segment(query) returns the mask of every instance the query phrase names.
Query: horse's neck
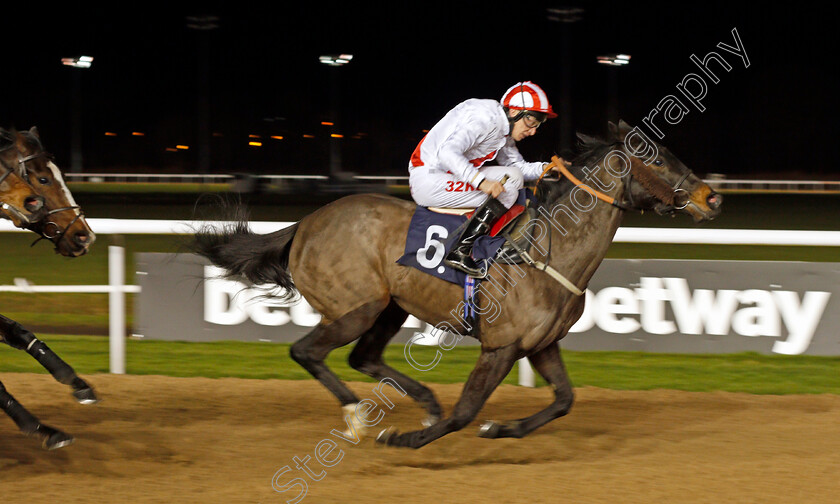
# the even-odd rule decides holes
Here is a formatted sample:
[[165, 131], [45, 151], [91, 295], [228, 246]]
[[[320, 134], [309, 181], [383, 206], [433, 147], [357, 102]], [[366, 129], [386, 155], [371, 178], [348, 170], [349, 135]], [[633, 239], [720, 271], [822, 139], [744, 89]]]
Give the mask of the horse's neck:
[[[623, 217], [623, 211], [589, 194], [580, 186], [574, 188], [555, 203], [553, 208], [541, 212], [549, 222], [551, 246], [549, 264], [560, 272], [581, 288], [585, 287], [604, 258]], [[618, 201], [623, 198], [625, 188], [623, 180], [609, 174], [602, 164], [591, 167], [579, 177], [584, 184]]]

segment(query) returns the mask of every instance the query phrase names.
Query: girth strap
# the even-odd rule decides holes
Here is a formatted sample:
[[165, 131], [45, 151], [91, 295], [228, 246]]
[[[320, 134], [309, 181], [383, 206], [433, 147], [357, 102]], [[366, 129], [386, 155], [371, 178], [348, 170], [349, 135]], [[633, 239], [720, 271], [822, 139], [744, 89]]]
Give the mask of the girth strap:
[[585, 293], [573, 283], [551, 266], [540, 261], [534, 260], [525, 249], [520, 246], [505, 232], [503, 235], [511, 245], [515, 248], [519, 255], [528, 265], [545, 272], [555, 280], [569, 290], [576, 296], [581, 296]]

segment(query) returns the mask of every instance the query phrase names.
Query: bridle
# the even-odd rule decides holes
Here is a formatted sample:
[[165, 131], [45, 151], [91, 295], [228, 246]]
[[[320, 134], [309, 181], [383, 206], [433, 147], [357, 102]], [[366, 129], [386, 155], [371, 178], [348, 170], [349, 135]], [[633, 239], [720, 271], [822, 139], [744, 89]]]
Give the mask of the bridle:
[[[28, 222], [29, 220], [19, 209], [9, 204], [4, 201], [0, 200], [0, 208], [4, 211], [12, 213], [23, 222]], [[0, 177], [0, 185], [13, 173], [13, 170], [8, 168], [4, 163], [0, 162], [0, 165], [3, 169], [3, 173]], [[0, 148], [0, 152], [6, 151], [14, 145], [10, 143], [10, 145]]]
[[[53, 209], [46, 212], [44, 218], [37, 222], [30, 225], [29, 229], [40, 235], [31, 245], [32, 247], [44, 238], [53, 241], [56, 250], [69, 229], [79, 220], [85, 215], [77, 204], [69, 206]], [[27, 167], [28, 162], [40, 158], [45, 158], [52, 161], [53, 156], [45, 151], [43, 151], [25, 156], [18, 152], [17, 160], [19, 176], [25, 181], [29, 182], [29, 171]], [[48, 219], [50, 216], [65, 211], [74, 211], [76, 214], [69, 224], [63, 228], [53, 221]], [[14, 138], [10, 136], [7, 132], [3, 131], [2, 137], [12, 142], [7, 147], [0, 148], [0, 152], [7, 150], [14, 147]], [[6, 171], [0, 178], [0, 184], [12, 171], [4, 165]], [[39, 229], [34, 227], [43, 222]]]
[[[40, 229], [29, 228], [40, 235], [31, 245], [31, 247], [43, 239], [48, 239], [52, 241], [57, 249], [61, 241], [72, 226], [85, 215], [77, 204], [50, 210], [49, 210], [42, 221], [44, 223]], [[24, 180], [28, 180], [28, 170], [25, 163], [40, 158], [52, 159], [52, 155], [43, 151], [23, 157], [19, 152], [18, 157], [19, 168], [23, 176]], [[69, 224], [63, 228], [53, 221], [48, 219], [50, 216], [65, 211], [74, 211], [76, 214]], [[49, 226], [53, 227], [55, 232], [52, 233], [48, 232]]]
[[[676, 195], [682, 193], [689, 194], [682, 186], [686, 179], [692, 174], [691, 170], [683, 166], [679, 167], [682, 172], [678, 181], [672, 187], [643, 164], [643, 168], [636, 168], [636, 175], [639, 183], [655, 198], [667, 206], [663, 209], [657, 210], [661, 213], [671, 213], [684, 208], [690, 203], [689, 199], [681, 206], [675, 206]], [[627, 200], [619, 202], [614, 198], [588, 186], [574, 176], [557, 156], [553, 156], [551, 161], [537, 180], [536, 188], [546, 173], [554, 167], [558, 168], [559, 172], [577, 186], [599, 199], [623, 211], [634, 210], [642, 212], [644, 209], [638, 206], [633, 200], [631, 191], [625, 191]], [[548, 243], [544, 262], [532, 258], [524, 248], [520, 246], [506, 233], [502, 234], [528, 265], [544, 272], [575, 295], [579, 297], [584, 295], [585, 287], [581, 289], [555, 269], [550, 266], [552, 234], [549, 230], [548, 237]], [[631, 169], [621, 178], [628, 189], [633, 176], [633, 169], [631, 164]], [[612, 147], [618, 144], [624, 145], [624, 142], [615, 142], [603, 155], [598, 158], [598, 163], [613, 151]], [[672, 194], [661, 198], [655, 195], [662, 192], [664, 187], [670, 189]]]
[[[671, 185], [651, 170], [643, 162], [639, 168], [632, 168], [621, 178], [626, 188], [624, 201], [618, 201], [614, 198], [599, 191], [582, 182], [572, 174], [562, 161], [557, 156], [553, 156], [551, 162], [546, 167], [537, 181], [537, 187], [541, 180], [552, 168], [557, 167], [561, 175], [565, 177], [576, 186], [581, 188], [595, 197], [623, 211], [633, 211], [644, 212], [644, 208], [640, 207], [633, 199], [632, 193], [629, 189], [635, 175], [638, 182], [656, 199], [665, 206], [655, 210], [660, 214], [671, 213], [686, 208], [690, 202], [689, 193], [682, 186], [693, 172], [683, 165], [679, 166], [681, 174], [677, 182]], [[605, 157], [615, 150], [611, 148], [598, 158], [596, 165], [600, 164]], [[686, 195], [685, 200], [683, 204], [675, 204], [680, 194]], [[619, 144], [624, 145], [624, 142], [616, 142], [609, 146], [612, 147]]]

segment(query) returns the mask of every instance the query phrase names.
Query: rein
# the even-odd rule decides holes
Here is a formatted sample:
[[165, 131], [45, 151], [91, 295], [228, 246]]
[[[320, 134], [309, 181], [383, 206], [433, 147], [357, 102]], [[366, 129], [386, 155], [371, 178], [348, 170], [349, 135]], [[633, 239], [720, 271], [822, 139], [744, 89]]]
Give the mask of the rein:
[[[42, 222], [45, 221], [41, 230], [35, 230], [40, 236], [29, 246], [33, 246], [43, 239], [47, 239], [53, 241], [56, 250], [69, 229], [80, 219], [84, 216], [79, 205], [72, 205], [51, 210], [47, 212]], [[32, 160], [43, 157], [52, 160], [52, 156], [46, 152], [39, 152], [25, 157], [18, 154], [18, 161], [19, 169], [23, 175], [25, 181], [28, 179], [28, 171], [26, 167], [26, 163]], [[75, 217], [71, 220], [69, 224], [62, 229], [59, 225], [52, 221], [48, 220], [50, 215], [69, 210], [76, 211]], [[56, 233], [52, 234], [47, 234], [47, 226], [55, 227]]]
[[[667, 206], [662, 212], [673, 212], [684, 208], [691, 202], [687, 197], [685, 203], [680, 206], [675, 205], [676, 195], [682, 193], [689, 194], [682, 186], [685, 181], [692, 173], [689, 169], [682, 167], [682, 176], [672, 187], [646, 167], [637, 169], [632, 163], [629, 172], [625, 177], [624, 186], [628, 188], [634, 174], [642, 186], [658, 200]], [[583, 183], [575, 176], [571, 172], [561, 160], [555, 155], [547, 165], [537, 181], [536, 186], [551, 169], [556, 167], [562, 176], [566, 177], [572, 184], [584, 190], [593, 196], [623, 211], [633, 210], [644, 211], [637, 207], [628, 190], [628, 202], [619, 202], [614, 198]], [[503, 235], [528, 265], [546, 273], [576, 296], [582, 296], [585, 292], [548, 264], [534, 259], [506, 233]], [[551, 233], [549, 233], [549, 246], [546, 260], [550, 260], [551, 246]], [[610, 150], [600, 157], [599, 161], [608, 155]]]
[[[49, 210], [40, 221], [32, 223], [26, 227], [40, 235], [31, 245], [32, 246], [44, 239], [52, 240], [56, 250], [69, 229], [78, 221], [85, 216], [78, 204]], [[25, 163], [40, 158], [46, 158], [51, 161], [54, 156], [42, 150], [24, 157], [17, 151], [17, 174], [28, 183], [30, 173]], [[49, 216], [65, 211], [75, 211], [75, 216], [68, 225], [63, 228], [53, 221], [48, 220]], [[0, 138], [9, 141], [8, 145], [0, 146], [0, 153], [15, 148], [15, 137], [5, 130], [0, 129]], [[6, 171], [0, 176], [0, 184], [11, 174], [12, 170], [4, 162], [0, 164]], [[19, 214], [17, 210], [2, 202], [2, 209], [9, 211], [14, 211]], [[40, 229], [35, 227], [41, 223]]]

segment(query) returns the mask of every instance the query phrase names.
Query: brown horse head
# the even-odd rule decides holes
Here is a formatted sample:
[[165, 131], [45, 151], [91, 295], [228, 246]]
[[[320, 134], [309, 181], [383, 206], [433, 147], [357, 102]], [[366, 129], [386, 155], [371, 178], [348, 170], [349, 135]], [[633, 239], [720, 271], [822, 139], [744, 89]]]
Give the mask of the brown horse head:
[[631, 163], [629, 181], [626, 191], [627, 198], [637, 209], [655, 211], [660, 214], [673, 214], [678, 211], [691, 215], [696, 222], [711, 220], [720, 214], [723, 197], [700, 179], [664, 146], [652, 141], [638, 128], [634, 128], [623, 121], [619, 121], [617, 125], [610, 122], [611, 140], [624, 144]]
[[11, 220], [16, 227], [23, 228], [41, 219], [45, 216], [44, 198], [35, 193], [32, 187], [21, 178], [16, 162], [16, 152], [14, 148], [13, 138], [0, 131], [0, 155], [0, 217]]
[[76, 257], [86, 253], [95, 240], [95, 235], [88, 225], [80, 208], [76, 203], [64, 180], [60, 169], [53, 163], [51, 155], [46, 152], [40, 140], [37, 129], [33, 127], [27, 131], [18, 131], [15, 136], [15, 147], [19, 156], [17, 161], [25, 178], [38, 194], [44, 197], [46, 208], [46, 215], [43, 219], [26, 227], [52, 241], [58, 253], [65, 256]]

